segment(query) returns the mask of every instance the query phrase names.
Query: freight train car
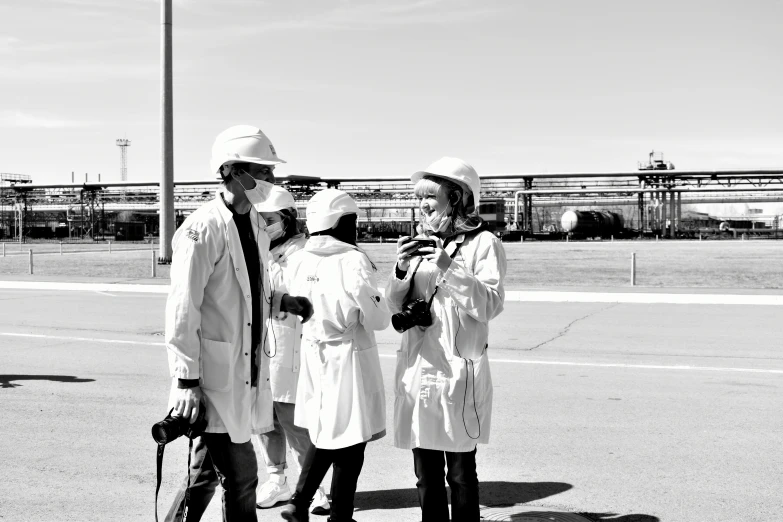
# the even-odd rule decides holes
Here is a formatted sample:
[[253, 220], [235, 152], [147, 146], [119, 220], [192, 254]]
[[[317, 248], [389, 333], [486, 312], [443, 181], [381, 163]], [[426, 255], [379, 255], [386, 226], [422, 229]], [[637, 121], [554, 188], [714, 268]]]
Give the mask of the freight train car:
[[561, 218], [561, 224], [563, 232], [567, 233], [571, 238], [601, 238], [620, 237], [625, 235], [624, 221], [623, 216], [615, 212], [603, 211], [585, 211], [573, 210], [564, 212]]

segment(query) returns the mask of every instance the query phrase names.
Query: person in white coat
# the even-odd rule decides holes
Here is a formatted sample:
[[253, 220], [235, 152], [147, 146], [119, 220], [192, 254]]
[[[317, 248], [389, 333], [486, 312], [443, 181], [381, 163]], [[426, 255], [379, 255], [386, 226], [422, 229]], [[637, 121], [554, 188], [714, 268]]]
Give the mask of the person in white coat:
[[[503, 311], [504, 298], [503, 281], [506, 270], [506, 257], [501, 241], [486, 229], [478, 214], [480, 181], [475, 169], [462, 160], [447, 157], [412, 175], [415, 196], [419, 199], [421, 220], [419, 231], [423, 237], [436, 240], [436, 247], [421, 247], [409, 237], [399, 238], [397, 245], [397, 262], [384, 292], [393, 315], [392, 322], [398, 331], [404, 331], [395, 370], [395, 447], [412, 450], [422, 519], [428, 522], [449, 521], [449, 512], [444, 477], [451, 488], [451, 520], [477, 522], [479, 518], [479, 485], [476, 469], [476, 447], [489, 441], [493, 391], [488, 356], [488, 322]], [[409, 306], [420, 299], [414, 309]]]
[[184, 417], [193, 423], [204, 406], [207, 425], [194, 451], [193, 485], [188, 494], [178, 494], [169, 514], [172, 519], [180, 519], [186, 510], [185, 501], [188, 496], [187, 521], [199, 520], [214, 493], [216, 477], [223, 487], [223, 512], [225, 521], [256, 521], [257, 464], [250, 439], [251, 433], [262, 433], [273, 429], [272, 400], [269, 378], [267, 339], [264, 323], [271, 314], [286, 311], [308, 318], [311, 312], [309, 300], [272, 291], [267, 271], [269, 240], [264, 230], [265, 223], [251, 205], [265, 200], [274, 182], [273, 167], [282, 162], [268, 138], [256, 127], [242, 125], [229, 128], [218, 136], [213, 147], [212, 171], [223, 180], [216, 198], [200, 207], [187, 218], [174, 236], [170, 290], [166, 305], [165, 338], [173, 384], [170, 396], [172, 415]]
[[308, 297], [313, 305], [313, 319], [303, 327], [302, 366], [296, 400], [295, 423], [307, 429], [314, 447], [308, 452], [293, 498], [281, 513], [285, 520], [301, 522], [309, 519], [307, 508], [313, 495], [329, 468], [333, 466], [330, 522], [351, 522], [358, 478], [363, 465], [366, 443], [385, 436], [385, 394], [374, 331], [386, 329], [390, 319], [389, 310], [377, 287], [374, 263], [356, 245], [358, 206], [346, 193], [335, 189], [326, 189], [314, 195], [306, 207], [307, 226], [311, 235], [304, 249], [291, 256], [283, 275], [287, 291]]
[[[267, 481], [259, 484], [257, 492], [257, 506], [263, 509], [290, 500], [292, 493], [287, 483], [285, 472], [287, 467], [286, 452], [286, 440], [300, 472], [304, 463], [305, 456], [312, 445], [307, 429], [294, 425], [294, 417], [297, 386], [301, 365], [300, 347], [303, 325], [296, 315], [285, 313], [271, 319], [269, 341], [270, 381], [274, 408], [273, 412], [274, 430], [252, 437], [257, 454], [266, 466]], [[292, 195], [280, 186], [274, 186], [266, 201], [255, 207], [267, 224], [266, 232], [270, 240], [269, 272], [273, 291], [283, 286], [283, 272], [287, 270], [289, 256], [305, 247], [307, 239], [298, 222], [296, 204]], [[329, 502], [323, 490], [319, 486], [311, 505], [312, 512], [318, 514], [328, 514]]]

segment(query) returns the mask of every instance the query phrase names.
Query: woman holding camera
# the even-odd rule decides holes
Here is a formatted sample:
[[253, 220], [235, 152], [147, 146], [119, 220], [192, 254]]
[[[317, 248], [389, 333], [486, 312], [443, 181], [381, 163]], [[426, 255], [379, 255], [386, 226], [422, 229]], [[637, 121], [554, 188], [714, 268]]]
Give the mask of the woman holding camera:
[[[265, 483], [259, 482], [256, 498], [258, 508], [269, 508], [280, 502], [288, 501], [292, 494], [286, 479], [286, 440], [301, 472], [305, 457], [312, 445], [307, 430], [294, 424], [294, 418], [297, 386], [301, 363], [300, 349], [302, 330], [302, 324], [295, 315], [283, 313], [272, 319], [268, 333], [270, 381], [273, 401], [274, 430], [253, 437], [259, 462], [263, 459], [268, 477]], [[270, 242], [269, 273], [273, 289], [283, 287], [283, 272], [287, 269], [290, 256], [304, 247], [307, 240], [298, 223], [296, 205], [293, 196], [283, 188], [276, 186], [271, 189], [266, 201], [256, 205], [256, 209], [264, 219]], [[314, 513], [328, 514], [329, 502], [320, 486], [316, 491], [311, 507]]]
[[385, 394], [374, 330], [384, 330], [389, 325], [389, 310], [377, 287], [374, 264], [356, 245], [358, 205], [344, 191], [325, 189], [315, 194], [307, 206], [307, 226], [311, 236], [303, 249], [291, 256], [283, 279], [290, 292], [301, 292], [313, 301], [313, 318], [304, 325], [302, 343], [302, 369], [296, 397], [295, 423], [308, 430], [313, 445], [307, 454], [293, 498], [280, 514], [287, 520], [301, 522], [309, 520], [308, 505], [329, 468], [333, 466], [330, 522], [348, 522], [352, 520], [354, 497], [367, 443], [385, 436]]
[[[412, 449], [422, 519], [428, 522], [449, 521], [449, 513], [444, 478], [451, 487], [452, 521], [479, 521], [479, 490], [475, 456], [478, 443], [487, 443], [489, 439], [493, 391], [488, 358], [488, 322], [502, 312], [504, 299], [503, 280], [506, 270], [505, 252], [500, 240], [487, 230], [478, 214], [480, 181], [475, 169], [460, 159], [445, 157], [413, 175], [414, 193], [419, 200], [421, 219], [418, 238], [402, 237], [397, 244], [397, 264], [388, 282], [385, 295], [394, 314], [392, 321], [397, 331], [404, 331], [395, 374], [395, 446]], [[429, 246], [421, 239], [435, 239], [435, 246]]]

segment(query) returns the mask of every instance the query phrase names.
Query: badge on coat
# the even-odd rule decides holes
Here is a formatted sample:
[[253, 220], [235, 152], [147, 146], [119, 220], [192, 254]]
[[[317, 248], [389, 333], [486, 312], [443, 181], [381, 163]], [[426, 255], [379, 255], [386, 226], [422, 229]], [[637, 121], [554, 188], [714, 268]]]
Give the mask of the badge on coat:
[[198, 243], [199, 239], [199, 235], [197, 231], [192, 229], [188, 229], [186, 233], [186, 236], [195, 243]]

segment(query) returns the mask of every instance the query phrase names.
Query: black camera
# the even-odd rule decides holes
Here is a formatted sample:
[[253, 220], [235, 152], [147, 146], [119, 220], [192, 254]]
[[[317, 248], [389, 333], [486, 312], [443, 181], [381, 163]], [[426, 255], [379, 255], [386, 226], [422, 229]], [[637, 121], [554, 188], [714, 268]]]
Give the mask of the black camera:
[[394, 328], [397, 332], [402, 333], [414, 326], [422, 326], [427, 327], [432, 325], [432, 320], [429, 303], [422, 299], [417, 299], [408, 302], [404, 305], [402, 311], [392, 316], [391, 321]]
[[153, 425], [152, 430], [152, 438], [160, 445], [167, 444], [183, 435], [193, 439], [201, 435], [204, 431], [207, 425], [205, 414], [206, 408], [203, 402], [199, 406], [199, 411], [196, 421], [191, 425], [188, 418], [179, 416], [171, 416], [171, 410], [165, 419]]

